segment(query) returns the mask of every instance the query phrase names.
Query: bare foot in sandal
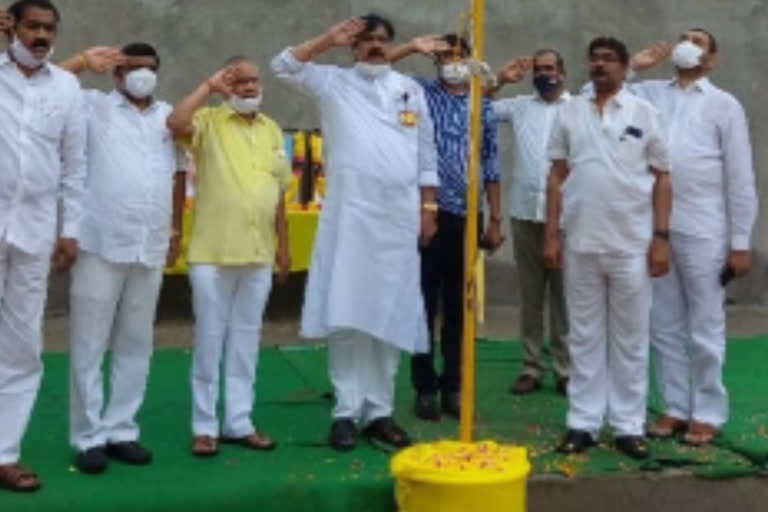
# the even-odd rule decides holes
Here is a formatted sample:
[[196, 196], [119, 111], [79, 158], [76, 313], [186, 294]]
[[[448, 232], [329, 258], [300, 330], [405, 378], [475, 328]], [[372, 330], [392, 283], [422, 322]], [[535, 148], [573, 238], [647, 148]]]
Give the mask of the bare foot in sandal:
[[41, 485], [39, 480], [36, 474], [18, 463], [12, 464], [0, 465], [0, 486], [12, 491], [19, 492], [30, 492], [37, 491]]
[[662, 439], [667, 439], [683, 433], [685, 432], [688, 425], [686, 421], [669, 415], [663, 415], [648, 431], [649, 438], [650, 437]]
[[255, 450], [266, 451], [270, 451], [276, 448], [277, 443], [268, 436], [259, 432], [255, 432], [247, 436], [238, 438], [234, 437], [228, 437], [220, 439], [224, 443], [237, 444]]
[[216, 439], [210, 436], [203, 435], [193, 437], [192, 453], [196, 456], [201, 457], [211, 457], [218, 454], [218, 443]]
[[692, 421], [682, 440], [687, 444], [695, 446], [704, 446], [708, 445], [720, 434], [720, 430], [715, 426], [704, 423]]

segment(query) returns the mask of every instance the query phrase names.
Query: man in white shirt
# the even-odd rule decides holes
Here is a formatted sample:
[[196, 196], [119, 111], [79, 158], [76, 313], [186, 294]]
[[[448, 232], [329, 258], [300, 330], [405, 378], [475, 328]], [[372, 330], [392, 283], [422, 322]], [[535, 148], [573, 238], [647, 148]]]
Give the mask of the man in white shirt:
[[678, 45], [658, 44], [637, 54], [632, 61], [634, 71], [649, 69], [671, 55], [676, 71], [675, 79], [647, 81], [631, 84], [631, 91], [660, 109], [668, 134], [675, 205], [671, 222], [671, 242], [674, 263], [669, 274], [655, 282], [651, 326], [653, 351], [658, 385], [665, 403], [664, 416], [649, 430], [652, 435], [669, 438], [683, 431], [686, 443], [697, 445], [708, 444], [728, 419], [728, 398], [722, 377], [726, 343], [725, 284], [728, 278], [744, 276], [751, 268], [751, 237], [757, 214], [757, 199], [748, 124], [744, 110], [736, 98], [711, 83], [707, 77], [717, 62], [717, 42], [710, 33], [701, 28], [684, 32]]
[[552, 361], [556, 379], [556, 391], [561, 394], [566, 394], [570, 366], [566, 340], [567, 334], [567, 318], [561, 269], [548, 268], [543, 259], [546, 186], [550, 165], [546, 150], [553, 119], [558, 108], [570, 100], [571, 96], [564, 86], [566, 72], [562, 57], [555, 49], [537, 50], [532, 58], [518, 58], [511, 60], [498, 74], [496, 91], [504, 85], [521, 81], [529, 69], [533, 67], [533, 83], [536, 93], [498, 100], [493, 103], [497, 121], [511, 124], [515, 144], [513, 174], [509, 191], [509, 205], [521, 299], [521, 323], [522, 339], [525, 355], [523, 372], [514, 383], [511, 390], [514, 394], [523, 395], [540, 390], [545, 371], [545, 363], [543, 355], [545, 330], [544, 315], [545, 299], [549, 296], [549, 306]]
[[[61, 64], [73, 73], [113, 71], [115, 87], [110, 93], [94, 90], [85, 91], [85, 108], [88, 118], [88, 168], [83, 218], [80, 230], [81, 255], [73, 269], [70, 293], [70, 443], [77, 452], [75, 465], [84, 473], [102, 473], [107, 467], [109, 457], [134, 465], [150, 464], [152, 454], [138, 443], [139, 429], [135, 417], [143, 401], [151, 359], [155, 313], [165, 264], [172, 264], [178, 255], [184, 195], [184, 164], [165, 123], [172, 106], [153, 97], [160, 62], [156, 50], [146, 43], [132, 43], [121, 49], [100, 47], [91, 48]], [[107, 350], [111, 351], [110, 399], [104, 408], [102, 367]]]
[[[75, 77], [48, 62], [57, 32], [59, 17], [57, 9], [47, 0], [20, 0], [9, 7], [7, 11], [0, 10], [0, 30], [10, 36], [12, 41], [8, 50], [0, 55], [0, 108], [3, 120], [0, 124], [0, 412], [0, 486], [16, 491], [34, 491], [40, 486], [37, 476], [19, 463], [20, 446], [38, 390], [42, 373], [41, 351], [42, 347], [41, 327], [51, 263], [58, 269], [68, 269], [77, 257], [83, 183], [85, 174], [85, 125], [82, 110], [82, 93]], [[62, 216], [59, 230], [56, 210], [60, 207]]]
[[[336, 450], [351, 450], [356, 445], [357, 423], [364, 427], [367, 436], [398, 448], [410, 444], [409, 436], [393, 421], [394, 382], [402, 350], [423, 353], [429, 349], [424, 304], [420, 288], [419, 243], [426, 245], [436, 232], [436, 189], [438, 182], [433, 126], [421, 85], [391, 69], [386, 59], [395, 30], [387, 19], [370, 15], [345, 21], [316, 38], [280, 53], [271, 64], [278, 77], [312, 97], [319, 109], [328, 152], [328, 193], [321, 215], [303, 309], [302, 335], [312, 338], [328, 337], [330, 374], [337, 400], [330, 440]], [[352, 69], [311, 63], [311, 59], [334, 47], [350, 46], [356, 62]]]
[[[564, 453], [577, 453], [595, 445], [605, 420], [612, 427], [617, 449], [631, 457], [641, 459], [649, 456], [647, 443], [643, 437], [647, 396], [649, 325], [652, 289], [651, 277], [666, 274], [669, 264], [668, 232], [671, 203], [667, 150], [658, 113], [650, 104], [626, 91], [623, 86], [629, 63], [629, 55], [624, 44], [615, 39], [602, 37], [592, 41], [588, 50], [590, 74], [595, 91], [573, 99], [558, 110], [547, 151], [553, 162], [548, 184], [545, 258], [551, 266], [559, 267], [565, 254], [565, 286], [570, 327], [568, 341], [571, 359], [571, 377], [568, 388], [569, 408], [567, 419], [568, 432], [558, 450]], [[564, 231], [565, 251], [561, 249], [560, 226]]]

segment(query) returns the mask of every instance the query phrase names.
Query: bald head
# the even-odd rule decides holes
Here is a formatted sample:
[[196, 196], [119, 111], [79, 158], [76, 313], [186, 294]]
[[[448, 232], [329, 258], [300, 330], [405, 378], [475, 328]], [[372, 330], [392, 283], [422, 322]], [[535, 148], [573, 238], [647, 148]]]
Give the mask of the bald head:
[[243, 56], [234, 56], [227, 60], [226, 65], [232, 69], [233, 75], [232, 89], [235, 95], [246, 98], [251, 97], [255, 97], [261, 94], [262, 87], [260, 79], [260, 73], [259, 68], [255, 62], [251, 59]]

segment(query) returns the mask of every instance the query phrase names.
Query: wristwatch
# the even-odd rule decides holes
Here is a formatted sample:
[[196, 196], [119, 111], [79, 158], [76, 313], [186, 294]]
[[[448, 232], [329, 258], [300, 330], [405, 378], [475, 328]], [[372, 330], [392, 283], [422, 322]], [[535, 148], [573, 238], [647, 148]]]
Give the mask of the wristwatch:
[[668, 241], [670, 237], [670, 233], [669, 230], [658, 230], [658, 229], [654, 231], [654, 237], [659, 238], [663, 240]]

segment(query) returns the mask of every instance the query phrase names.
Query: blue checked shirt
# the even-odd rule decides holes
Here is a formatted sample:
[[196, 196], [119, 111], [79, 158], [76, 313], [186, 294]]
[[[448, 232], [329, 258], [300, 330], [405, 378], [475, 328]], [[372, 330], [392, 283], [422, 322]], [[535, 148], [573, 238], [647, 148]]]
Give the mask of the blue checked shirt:
[[[464, 216], [466, 212], [466, 192], [468, 181], [466, 169], [470, 144], [469, 133], [468, 94], [454, 94], [446, 90], [438, 80], [414, 77], [424, 88], [427, 101], [434, 123], [440, 185], [438, 192], [438, 203], [440, 209], [456, 215]], [[481, 161], [482, 169], [481, 192], [484, 184], [498, 183], [500, 179], [498, 160], [497, 129], [491, 102], [484, 98], [482, 116], [482, 132]]]

